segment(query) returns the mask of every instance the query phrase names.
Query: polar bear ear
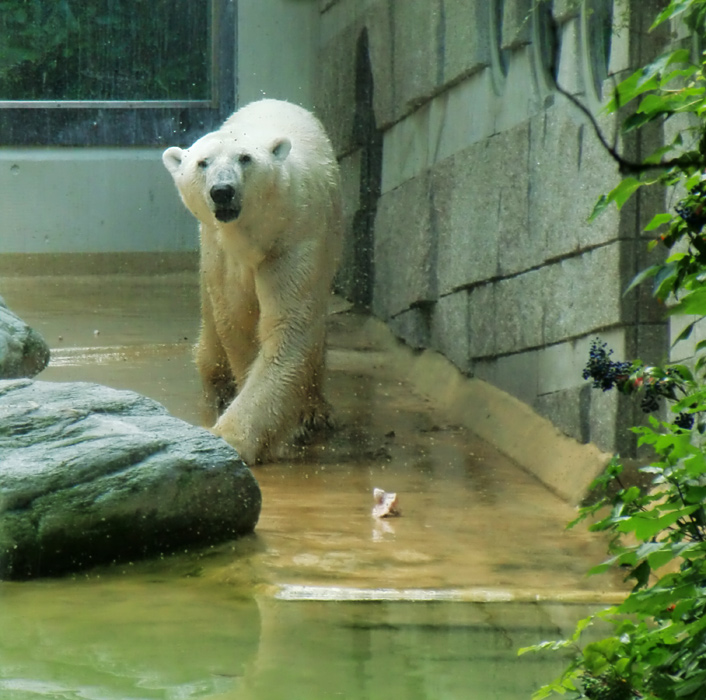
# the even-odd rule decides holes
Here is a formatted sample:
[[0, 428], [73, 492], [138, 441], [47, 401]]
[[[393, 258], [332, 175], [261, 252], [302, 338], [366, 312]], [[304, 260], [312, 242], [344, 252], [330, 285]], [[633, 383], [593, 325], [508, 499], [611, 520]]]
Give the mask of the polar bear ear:
[[170, 147], [163, 153], [162, 158], [164, 164], [168, 171], [173, 174], [178, 170], [182, 163], [184, 151], [178, 147]]
[[286, 137], [282, 137], [274, 142], [271, 148], [271, 152], [277, 160], [284, 161], [290, 153], [292, 145], [290, 139]]

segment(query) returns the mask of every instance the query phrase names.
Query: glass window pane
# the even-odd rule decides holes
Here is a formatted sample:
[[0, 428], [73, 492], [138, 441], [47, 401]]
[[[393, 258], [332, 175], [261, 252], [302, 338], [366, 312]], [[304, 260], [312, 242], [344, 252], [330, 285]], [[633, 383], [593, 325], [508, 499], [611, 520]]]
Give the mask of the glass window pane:
[[0, 0], [0, 100], [79, 100], [112, 101], [171, 100], [208, 100], [212, 98], [211, 0]]

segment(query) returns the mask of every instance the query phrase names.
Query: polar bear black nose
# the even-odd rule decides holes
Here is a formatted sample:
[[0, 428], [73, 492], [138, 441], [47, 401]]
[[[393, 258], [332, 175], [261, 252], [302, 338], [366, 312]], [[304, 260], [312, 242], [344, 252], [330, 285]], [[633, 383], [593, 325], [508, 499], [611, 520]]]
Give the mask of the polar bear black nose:
[[219, 184], [213, 186], [210, 191], [211, 198], [216, 205], [223, 206], [230, 204], [234, 198], [235, 190], [233, 186], [226, 184]]

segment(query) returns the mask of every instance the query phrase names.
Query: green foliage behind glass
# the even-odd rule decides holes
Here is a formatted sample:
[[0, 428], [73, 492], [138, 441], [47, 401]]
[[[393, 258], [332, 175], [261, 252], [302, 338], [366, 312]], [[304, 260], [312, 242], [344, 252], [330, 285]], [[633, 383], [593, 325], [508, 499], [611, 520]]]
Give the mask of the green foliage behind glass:
[[0, 0], [0, 100], [180, 100], [209, 99], [211, 95], [210, 0]]

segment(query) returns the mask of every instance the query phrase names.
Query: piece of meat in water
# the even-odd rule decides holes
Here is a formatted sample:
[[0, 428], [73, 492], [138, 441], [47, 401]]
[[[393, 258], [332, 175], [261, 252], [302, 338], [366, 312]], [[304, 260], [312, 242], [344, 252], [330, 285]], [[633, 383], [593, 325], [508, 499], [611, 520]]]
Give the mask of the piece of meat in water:
[[396, 517], [401, 515], [398, 498], [396, 493], [390, 493], [378, 488], [373, 489], [374, 505], [372, 511], [372, 516], [377, 518]]

